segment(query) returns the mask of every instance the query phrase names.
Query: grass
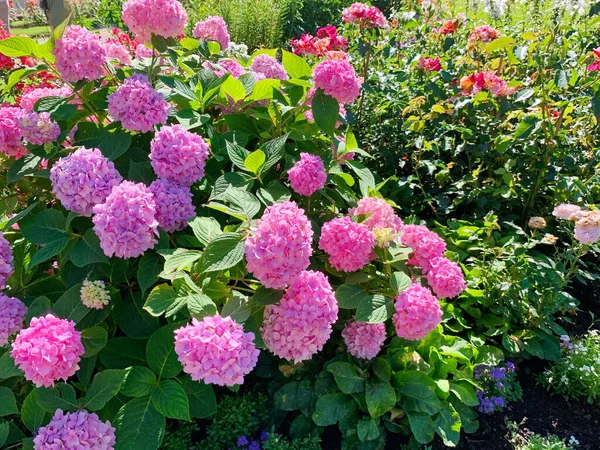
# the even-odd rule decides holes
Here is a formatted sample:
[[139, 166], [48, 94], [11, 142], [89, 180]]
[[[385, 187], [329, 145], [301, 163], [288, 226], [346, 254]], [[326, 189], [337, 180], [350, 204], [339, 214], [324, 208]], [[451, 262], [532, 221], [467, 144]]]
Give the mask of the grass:
[[26, 35], [32, 37], [36, 37], [49, 36], [49, 26], [36, 26], [21, 28], [15, 26], [11, 26], [11, 33], [14, 35]]

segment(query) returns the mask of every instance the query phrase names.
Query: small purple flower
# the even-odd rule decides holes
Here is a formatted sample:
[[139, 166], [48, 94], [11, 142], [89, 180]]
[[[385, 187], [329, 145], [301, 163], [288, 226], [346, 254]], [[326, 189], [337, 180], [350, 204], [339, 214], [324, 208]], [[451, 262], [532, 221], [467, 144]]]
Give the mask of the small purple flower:
[[502, 367], [498, 367], [500, 368], [492, 368], [490, 371], [490, 378], [495, 381], [500, 381], [505, 379], [506, 375], [505, 376], [506, 369]]
[[502, 389], [504, 388], [504, 384], [503, 383], [498, 381], [496, 384], [496, 386], [498, 389]]
[[503, 408], [506, 406], [503, 398], [501, 397], [492, 397], [491, 399], [494, 405], [499, 407]]
[[506, 365], [506, 369], [510, 372], [514, 372], [515, 368], [514, 364], [511, 362], [507, 362]]
[[259, 442], [255, 441], [252, 441], [249, 446], [248, 449], [249, 450], [260, 450], [261, 448]]
[[237, 441], [237, 446], [239, 447], [243, 447], [247, 446], [249, 442], [247, 437], [245, 435], [240, 437], [239, 437]]
[[482, 390], [478, 390], [476, 393], [477, 396], [480, 401], [482, 400], [483, 396], [483, 392]]
[[480, 403], [480, 405], [477, 409], [482, 413], [486, 414], [490, 414], [494, 412], [495, 408], [495, 406], [493, 402], [488, 398], [483, 398]]
[[266, 431], [262, 431], [260, 435], [260, 441], [266, 441], [268, 439], [269, 435]]

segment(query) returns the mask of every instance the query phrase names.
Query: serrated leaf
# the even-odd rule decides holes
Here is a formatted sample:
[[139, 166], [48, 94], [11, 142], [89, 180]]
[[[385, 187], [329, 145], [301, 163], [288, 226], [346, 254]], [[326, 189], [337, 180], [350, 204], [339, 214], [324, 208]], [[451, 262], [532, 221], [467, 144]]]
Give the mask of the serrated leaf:
[[201, 268], [202, 272], [214, 272], [228, 269], [236, 265], [243, 259], [244, 251], [244, 245], [243, 236], [238, 233], [224, 233], [215, 237], [208, 245], [204, 253], [201, 264]]
[[138, 398], [150, 395], [156, 386], [156, 377], [153, 371], [143, 366], [133, 366], [128, 372], [120, 391], [125, 396]]
[[390, 284], [393, 290], [398, 294], [400, 293], [409, 287], [411, 283], [411, 279], [406, 273], [402, 272], [394, 272], [391, 277]]
[[381, 295], [372, 295], [365, 297], [361, 300], [356, 312], [356, 320], [361, 322], [372, 323], [379, 323], [384, 322], [392, 316], [393, 312], [393, 302]]
[[121, 408], [115, 417], [114, 424], [118, 438], [115, 446], [115, 450], [130, 450], [134, 449], [147, 450], [157, 450], [162, 440], [165, 433], [165, 417], [157, 411], [151, 403], [151, 396], [140, 398], [136, 398], [130, 401]]
[[266, 156], [264, 152], [260, 149], [255, 151], [248, 155], [244, 161], [244, 165], [247, 170], [255, 174], [260, 173], [263, 167], [266, 160]]
[[219, 222], [215, 218], [211, 217], [197, 217], [192, 220], [188, 222], [196, 238], [205, 246], [209, 244], [217, 235], [222, 234], [221, 228]]
[[156, 387], [152, 394], [152, 404], [158, 412], [169, 418], [190, 421], [190, 409], [188, 396], [181, 384], [174, 380], [162, 380]]
[[246, 321], [250, 316], [251, 312], [248, 303], [248, 298], [240, 293], [233, 290], [232, 296], [223, 307], [221, 314], [224, 317], [231, 317], [236, 323], [240, 324]]
[[68, 238], [67, 233], [67, 224], [65, 216], [55, 209], [47, 209], [32, 216], [28, 216], [21, 220], [19, 224], [21, 233], [30, 242], [38, 245], [63, 239]]
[[90, 411], [97, 411], [103, 408], [109, 400], [113, 398], [120, 390], [128, 370], [119, 370], [109, 369], [98, 373], [94, 377], [91, 385], [87, 391], [84, 400], [85, 408]]
[[356, 285], [350, 284], [343, 284], [336, 289], [335, 294], [336, 299], [340, 308], [345, 309], [354, 309], [358, 308], [362, 300], [369, 296], [362, 288]]
[[100, 241], [93, 229], [90, 228], [86, 231], [81, 239], [79, 239], [71, 251], [70, 258], [74, 265], [78, 267], [84, 267], [91, 264], [98, 263], [109, 263], [109, 258], [104, 253], [100, 246]]
[[211, 316], [217, 314], [217, 308], [215, 304], [210, 297], [202, 293], [194, 293], [184, 298], [187, 305], [188, 310], [193, 317], [200, 319], [207, 316]]
[[181, 327], [181, 324], [171, 324], [161, 328], [152, 334], [148, 342], [146, 349], [146, 357], [149, 367], [161, 378], [171, 378], [177, 376], [183, 369], [181, 364], [178, 360], [177, 355], [175, 352], [174, 343], [175, 337], [174, 330]]

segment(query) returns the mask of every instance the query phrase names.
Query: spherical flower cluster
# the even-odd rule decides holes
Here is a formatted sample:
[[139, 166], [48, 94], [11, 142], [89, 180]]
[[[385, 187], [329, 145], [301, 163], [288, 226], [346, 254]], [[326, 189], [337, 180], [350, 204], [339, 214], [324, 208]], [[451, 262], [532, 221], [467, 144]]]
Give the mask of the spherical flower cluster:
[[437, 297], [442, 298], [451, 298], [455, 297], [461, 293], [466, 289], [466, 283], [461, 269], [457, 264], [444, 257], [436, 257], [430, 261], [427, 273], [427, 282]]
[[592, 244], [600, 241], [600, 210], [595, 210], [591, 211], [583, 211], [575, 223], [574, 237], [582, 244]]
[[179, 125], [163, 126], [151, 141], [150, 161], [157, 176], [179, 184], [190, 185], [200, 180], [204, 175], [204, 168], [209, 155], [209, 147], [200, 135], [189, 132]]
[[350, 6], [342, 11], [342, 17], [344, 22], [349, 23], [357, 23], [361, 26], [382, 28], [387, 26], [387, 21], [383, 13], [376, 7], [371, 7], [365, 4], [359, 3], [354, 3]]
[[187, 22], [187, 14], [184, 8], [178, 0], [127, 0], [122, 8], [122, 17], [123, 21], [138, 40], [145, 43], [150, 42], [152, 34], [166, 38], [173, 37], [178, 37], [184, 33]]
[[298, 55], [303, 55], [310, 54], [319, 57], [325, 56], [327, 53], [335, 51], [338, 52], [345, 52], [348, 48], [348, 41], [344, 37], [337, 34], [337, 28], [334, 26], [328, 26], [318, 29], [316, 37], [307, 34], [303, 34], [300, 39], [291, 40], [290, 43], [294, 53]]
[[34, 440], [34, 450], [113, 450], [116, 441], [115, 436], [115, 430], [109, 421], [102, 422], [96, 414], [82, 410], [72, 413], [66, 413], [58, 408], [49, 424], [40, 428]]
[[56, 62], [56, 68], [60, 73], [65, 81], [74, 83], [84, 79], [93, 80], [101, 78], [106, 74], [103, 64], [107, 63], [107, 55], [99, 35], [93, 33], [86, 29], [79, 26], [68, 26], [63, 35], [57, 42], [53, 52]]
[[121, 43], [114, 40], [112, 40], [105, 43], [104, 46], [108, 58], [117, 60], [120, 64], [125, 65], [129, 65], [132, 63], [132, 59], [131, 54], [127, 48]]
[[43, 98], [50, 97], [69, 97], [72, 93], [72, 89], [67, 85], [60, 88], [39, 88], [33, 89], [23, 94], [21, 98], [20, 105], [22, 109], [29, 112], [34, 110], [35, 103], [39, 100]]
[[374, 197], [366, 197], [359, 200], [356, 208], [352, 208], [348, 211], [351, 216], [364, 215], [369, 215], [363, 223], [372, 231], [379, 229], [391, 229], [392, 233], [397, 233], [403, 226], [403, 222], [395, 213], [393, 209], [385, 200]]
[[3, 289], [5, 287], [8, 280], [14, 272], [14, 258], [12, 248], [10, 244], [4, 237], [2, 232], [0, 232], [0, 289]]
[[20, 158], [26, 154], [27, 150], [22, 141], [22, 133], [17, 121], [21, 114], [22, 110], [16, 107], [0, 107], [0, 153], [10, 157]]
[[193, 31], [193, 36], [200, 39], [215, 41], [219, 43], [222, 51], [229, 47], [230, 37], [226, 23], [222, 17], [218, 16], [209, 16], [205, 20], [197, 22]]
[[533, 229], [542, 229], [546, 227], [546, 222], [544, 218], [542, 217], [531, 217], [529, 221], [528, 222], [528, 226]]
[[571, 220], [576, 219], [580, 215], [583, 210], [582, 208], [576, 205], [572, 204], [560, 204], [554, 208], [552, 213], [556, 218], [566, 220]]
[[412, 285], [399, 294], [396, 299], [395, 306], [396, 312], [392, 319], [399, 337], [411, 340], [419, 340], [424, 338], [433, 330], [437, 327], [441, 320], [442, 315], [442, 311], [437, 300], [428, 289], [416, 284], [410, 284]]
[[347, 323], [342, 332], [342, 336], [350, 354], [356, 357], [369, 360], [375, 358], [380, 352], [386, 337], [386, 330], [385, 323], [369, 324], [371, 323], [358, 322], [351, 318]]
[[327, 60], [320, 63], [315, 67], [313, 75], [315, 87], [323, 90], [326, 94], [331, 96], [342, 103], [352, 103], [358, 96], [360, 91], [361, 83], [356, 74], [352, 65], [347, 60]]
[[413, 256], [408, 262], [409, 264], [418, 265], [425, 271], [427, 271], [431, 260], [436, 257], [443, 256], [446, 250], [446, 243], [435, 233], [427, 229], [427, 227], [418, 225], [407, 225], [403, 227], [400, 239], [401, 243], [409, 247], [413, 250]]
[[259, 352], [254, 343], [255, 334], [251, 333], [245, 333], [242, 327], [229, 317], [216, 316], [204, 317], [201, 321], [194, 318], [191, 324], [175, 330], [175, 351], [185, 373], [189, 374], [194, 381], [203, 381], [208, 384], [216, 384], [222, 386], [231, 386], [243, 384], [245, 375], [251, 372], [257, 363]]
[[80, 290], [80, 298], [82, 303], [88, 308], [102, 310], [110, 301], [110, 295], [105, 286], [105, 282], [101, 280], [91, 281], [85, 279]]
[[114, 255], [121, 258], [129, 258], [139, 256], [156, 244], [158, 223], [156, 219], [156, 206], [152, 192], [142, 183], [137, 184], [129, 181], [124, 181], [114, 188], [103, 204], [97, 205], [93, 208], [94, 215], [93, 219], [94, 229], [100, 241], [100, 245], [105, 254], [110, 257]]
[[5, 346], [8, 342], [10, 337], [15, 333], [21, 330], [27, 310], [26, 306], [18, 299], [13, 297], [9, 297], [1, 292], [0, 293], [0, 348]]
[[30, 143], [36, 145], [40, 145], [57, 140], [61, 132], [58, 123], [52, 120], [48, 112], [37, 113], [32, 111], [33, 112], [23, 112], [19, 117], [17, 121], [25, 140]]
[[323, 225], [321, 235], [319, 242], [319, 248], [324, 251], [329, 255], [329, 262], [335, 269], [347, 272], [352, 272], [360, 269], [366, 265], [371, 259], [373, 254], [372, 250], [375, 245], [375, 240], [373, 234], [365, 224], [353, 222], [349, 217], [342, 217], [333, 219]]
[[488, 43], [498, 38], [500, 34], [498, 30], [492, 27], [486, 25], [484, 26], [480, 26], [473, 29], [470, 33], [468, 39], [469, 42], [479, 42]]
[[108, 111], [110, 115], [114, 120], [121, 121], [123, 128], [132, 131], [148, 132], [153, 130], [154, 125], [161, 124], [165, 124], [171, 108], [168, 102], [164, 100], [163, 95], [156, 91], [152, 86], [145, 75], [139, 74], [135, 74], [126, 79], [122, 85], [113, 93], [108, 96]]
[[75, 322], [61, 319], [49, 314], [45, 316], [33, 318], [28, 328], [21, 330], [12, 344], [11, 355], [17, 365], [25, 374], [25, 378], [39, 387], [43, 386], [48, 387], [54, 386], [55, 381], [66, 380], [77, 372], [79, 368], [78, 364], [84, 351], [81, 339], [81, 333], [75, 329]]
[[439, 57], [434, 58], [424, 57], [420, 58], [417, 65], [418, 69], [424, 70], [426, 72], [438, 71], [442, 70], [442, 66]]
[[258, 79], [270, 79], [287, 80], [289, 77], [282, 65], [274, 58], [266, 54], [258, 54], [252, 61], [250, 68], [257, 76]]
[[323, 162], [320, 157], [306, 153], [300, 153], [300, 159], [288, 172], [291, 187], [296, 192], [305, 196], [310, 196], [318, 190], [324, 188], [327, 180], [327, 174], [324, 167]]
[[229, 73], [231, 74], [233, 78], [238, 78], [245, 73], [245, 69], [236, 61], [231, 59], [221, 59], [215, 64], [205, 60], [202, 66], [209, 69], [219, 77], [221, 77]]
[[102, 155], [99, 149], [89, 149], [82, 147], [70, 155], [59, 159], [52, 167], [50, 171], [50, 178], [52, 185], [52, 192], [65, 208], [80, 215], [88, 217], [92, 215], [92, 209], [95, 205], [103, 203], [111, 192], [113, 188], [121, 182], [122, 178], [112, 162]]
[[504, 80], [500, 79], [495, 72], [485, 72], [472, 73], [471, 75], [462, 77], [460, 81], [460, 87], [463, 91], [463, 95], [468, 95], [472, 94], [475, 95], [481, 91], [488, 91], [496, 96], [505, 96], [512, 95], [516, 90], [516, 88], [509, 88]]
[[289, 201], [285, 201], [271, 205], [267, 208], [262, 217], [256, 224], [256, 228], [245, 244], [245, 255], [247, 263], [247, 268], [266, 288], [282, 289], [295, 280], [298, 275], [310, 265], [310, 257], [312, 253], [312, 245], [313, 232], [310, 222], [302, 209], [298, 207], [296, 203]]
[[328, 280], [323, 273], [312, 271], [303, 271], [288, 289], [279, 304], [266, 306], [264, 313], [264, 321], [260, 331], [266, 345], [273, 353], [281, 358], [298, 363], [308, 359], [321, 350], [331, 335], [333, 323], [337, 320], [338, 308], [336, 300]]
[[134, 55], [136, 59], [138, 59], [151, 58], [153, 55], [156, 56], [158, 55], [156, 51], [154, 51], [143, 44], [138, 44], [135, 49], [135, 53]]
[[187, 221], [196, 215], [194, 206], [192, 202], [193, 196], [189, 188], [169, 181], [160, 179], [153, 182], [150, 186], [150, 191], [153, 193], [156, 206], [156, 217], [159, 227], [168, 232], [173, 232], [182, 230], [188, 226]]

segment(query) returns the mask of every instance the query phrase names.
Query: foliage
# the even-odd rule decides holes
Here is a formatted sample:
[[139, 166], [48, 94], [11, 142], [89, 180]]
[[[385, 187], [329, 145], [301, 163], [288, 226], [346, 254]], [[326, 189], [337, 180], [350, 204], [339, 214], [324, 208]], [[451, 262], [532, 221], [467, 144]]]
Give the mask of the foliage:
[[197, 447], [193, 445], [193, 434], [199, 430], [198, 424], [192, 423], [185, 423], [173, 421], [168, 424], [164, 439], [161, 445], [161, 450], [193, 450]]
[[480, 413], [490, 414], [502, 410], [506, 407], [508, 403], [521, 400], [522, 396], [522, 389], [516, 377], [515, 366], [512, 362], [506, 362], [508, 363], [491, 366], [481, 364], [476, 366], [474, 370], [474, 378], [479, 384], [479, 388], [477, 394], [480, 404], [477, 408]]
[[107, 28], [116, 27], [120, 29], [124, 29], [125, 27], [121, 17], [122, 6], [124, 2], [123, 0], [100, 0], [96, 16], [102, 25]]
[[275, 433], [271, 433], [262, 445], [262, 450], [321, 450], [321, 444], [320, 439], [315, 437], [291, 441], [280, 435]]
[[538, 434], [527, 431], [519, 431], [518, 425], [513, 423], [508, 425], [511, 432], [510, 440], [516, 450], [575, 450], [578, 446], [578, 441], [572, 435], [568, 442], [564, 439], [562, 439], [557, 436], [550, 434], [546, 436], [542, 436]]

